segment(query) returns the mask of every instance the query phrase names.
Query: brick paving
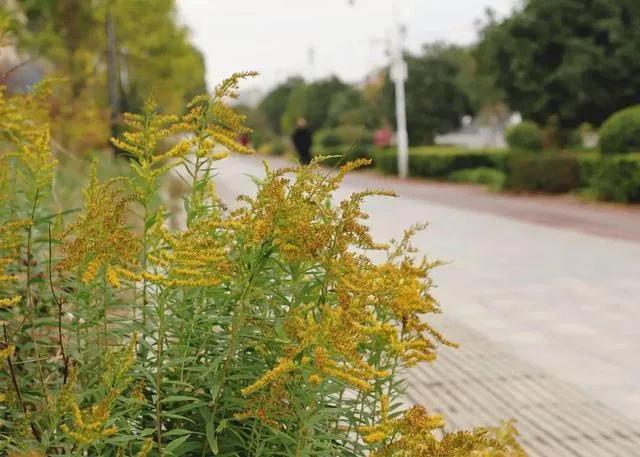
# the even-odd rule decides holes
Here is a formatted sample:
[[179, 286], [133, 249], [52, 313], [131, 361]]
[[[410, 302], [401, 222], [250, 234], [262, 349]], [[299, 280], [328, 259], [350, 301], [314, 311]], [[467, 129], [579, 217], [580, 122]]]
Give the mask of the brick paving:
[[461, 345], [459, 349], [443, 348], [435, 363], [414, 368], [409, 374], [408, 402], [432, 406], [431, 411], [443, 414], [449, 430], [469, 429], [479, 425], [494, 426], [507, 419], [515, 419], [520, 441], [531, 457], [635, 457], [640, 455], [640, 426], [624, 417], [611, 408], [585, 394], [579, 387], [559, 380], [545, 371], [517, 358], [506, 348], [493, 342], [464, 324], [445, 317], [439, 319], [439, 328], [449, 337]]

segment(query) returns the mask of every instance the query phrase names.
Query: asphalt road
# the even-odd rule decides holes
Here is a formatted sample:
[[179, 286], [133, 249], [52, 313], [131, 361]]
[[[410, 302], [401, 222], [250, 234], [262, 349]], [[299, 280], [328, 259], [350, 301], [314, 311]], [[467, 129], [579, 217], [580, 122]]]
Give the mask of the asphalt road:
[[[489, 398], [487, 405], [466, 406], [460, 399], [464, 393], [481, 391], [490, 396], [491, 379], [504, 381], [505, 396], [523, 390], [523, 401], [506, 401], [485, 419], [516, 417], [529, 432], [531, 455], [640, 455], [640, 431], [635, 422], [640, 420], [640, 209], [581, 203], [565, 198], [498, 196], [472, 187], [399, 180], [365, 172], [348, 176], [339, 196], [367, 188], [389, 188], [397, 191], [401, 198], [376, 198], [365, 204], [373, 234], [382, 240], [400, 236], [404, 228], [418, 222], [429, 222], [429, 228], [417, 236], [414, 243], [427, 256], [451, 262], [435, 271], [436, 294], [445, 312], [439, 323], [453, 336], [464, 340], [460, 354], [445, 352], [442, 368], [461, 360], [473, 361], [472, 373], [457, 376], [448, 398], [449, 409], [439, 406], [442, 412], [464, 426], [481, 412], [486, 412], [497, 404]], [[216, 182], [222, 199], [230, 202], [238, 193], [252, 193], [253, 185], [245, 174], [260, 176], [263, 170], [259, 158], [233, 156], [221, 162]], [[576, 416], [567, 427], [578, 435], [571, 449], [562, 444], [571, 440], [562, 434], [547, 448], [537, 423], [545, 419], [536, 417], [564, 409]], [[439, 401], [428, 387], [449, 381], [453, 371], [438, 369], [439, 361], [412, 375], [411, 400]], [[591, 438], [581, 421], [589, 413], [609, 421], [611, 436]], [[541, 394], [523, 386], [525, 381], [540, 379]], [[584, 414], [577, 414], [576, 403], [587, 409]], [[285, 163], [280, 159], [269, 159], [275, 167]], [[491, 395], [504, 401], [499, 389]], [[594, 447], [597, 442], [609, 443], [603, 448]], [[533, 416], [522, 415], [524, 410], [533, 411]], [[622, 440], [620, 448], [610, 443]], [[484, 355], [477, 347], [487, 348]]]

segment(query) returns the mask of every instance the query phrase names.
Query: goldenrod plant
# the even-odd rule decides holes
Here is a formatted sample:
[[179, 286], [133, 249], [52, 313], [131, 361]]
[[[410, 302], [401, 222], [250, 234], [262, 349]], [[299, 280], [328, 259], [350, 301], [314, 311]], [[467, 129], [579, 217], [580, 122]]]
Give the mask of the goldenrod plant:
[[[131, 175], [101, 182], [92, 170], [81, 213], [63, 216], [51, 187], [56, 165], [49, 148], [46, 114], [46, 84], [27, 95], [8, 96], [0, 91], [0, 223], [0, 386], [0, 454], [16, 456], [413, 456], [524, 456], [512, 426], [448, 433], [441, 417], [418, 405], [402, 411], [405, 368], [434, 361], [439, 345], [454, 345], [429, 324], [429, 316], [441, 310], [432, 295], [430, 272], [439, 262], [420, 258], [410, 240], [420, 226], [409, 228], [400, 240], [382, 244], [371, 238], [362, 204], [366, 198], [393, 198], [394, 193], [374, 189], [356, 193], [339, 202], [335, 194], [347, 172], [369, 163], [361, 159], [328, 171], [319, 157], [309, 165], [274, 170], [265, 165], [265, 177], [255, 178], [257, 190], [229, 211], [215, 194], [215, 163], [229, 153], [252, 153], [234, 140], [244, 130], [243, 119], [224, 103], [235, 95], [239, 82], [254, 73], [238, 73], [221, 83], [211, 95], [195, 97], [182, 117], [157, 113], [151, 99], [142, 114], [127, 115], [127, 132], [113, 142], [130, 156]], [[159, 189], [168, 173], [184, 181], [184, 230], [170, 230]]]

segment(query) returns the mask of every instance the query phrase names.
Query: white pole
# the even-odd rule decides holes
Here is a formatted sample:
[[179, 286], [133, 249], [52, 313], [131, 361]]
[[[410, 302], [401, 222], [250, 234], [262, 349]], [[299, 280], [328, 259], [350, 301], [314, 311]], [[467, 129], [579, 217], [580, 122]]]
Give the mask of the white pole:
[[391, 78], [394, 82], [395, 88], [396, 123], [397, 127], [396, 137], [397, 147], [398, 174], [402, 178], [407, 178], [409, 170], [409, 157], [408, 150], [409, 144], [406, 121], [406, 109], [405, 82], [408, 75], [407, 66], [403, 56], [403, 31], [397, 16], [397, 11], [394, 3], [393, 7], [394, 24], [396, 35], [393, 41], [391, 72]]
[[[408, 155], [409, 142], [406, 123], [406, 110], [405, 83], [408, 74], [406, 61], [404, 61], [403, 52], [404, 31], [400, 23], [397, 10], [396, 0], [392, 0], [392, 14], [394, 22], [394, 32], [395, 36], [391, 44], [391, 52], [392, 60], [390, 68], [391, 78], [394, 82], [395, 88], [396, 121], [397, 129], [396, 135], [397, 149], [398, 173], [401, 178], [407, 178], [409, 170], [409, 153]], [[349, 0], [349, 4], [353, 6], [354, 0]]]
[[[396, 134], [397, 140], [398, 173], [401, 178], [406, 178], [408, 175], [408, 136], [406, 122], [406, 106], [405, 95], [404, 78], [394, 77], [397, 132]], [[406, 75], [406, 64], [403, 60], [397, 63], [404, 67], [404, 72]]]

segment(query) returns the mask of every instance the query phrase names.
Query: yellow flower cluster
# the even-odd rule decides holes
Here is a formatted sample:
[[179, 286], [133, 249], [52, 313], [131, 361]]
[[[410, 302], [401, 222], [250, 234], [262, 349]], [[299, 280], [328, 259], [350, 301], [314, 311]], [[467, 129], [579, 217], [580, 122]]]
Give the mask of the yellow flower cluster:
[[367, 443], [372, 444], [381, 443], [380, 447], [372, 453], [372, 457], [396, 457], [400, 456], [413, 457], [456, 456], [481, 457], [526, 457], [526, 453], [517, 443], [515, 438], [517, 434], [511, 422], [496, 429], [488, 429], [482, 428], [469, 432], [443, 433], [444, 421], [439, 415], [429, 415], [423, 406], [415, 406], [409, 409], [398, 419], [390, 419], [388, 399], [384, 396], [381, 400], [381, 421], [376, 425], [359, 427], [358, 431], [363, 434], [363, 440]]
[[91, 172], [90, 184], [85, 191], [84, 213], [62, 234], [65, 240], [63, 247], [65, 258], [59, 265], [60, 270], [80, 270], [82, 283], [91, 283], [103, 274], [113, 287], [119, 286], [118, 276], [128, 276], [127, 272], [135, 271], [140, 249], [140, 243], [138, 237], [124, 228], [124, 218], [128, 203], [135, 199], [135, 195], [123, 195], [122, 180], [111, 180], [104, 183], [98, 183], [94, 166]]
[[218, 285], [231, 273], [232, 265], [228, 258], [229, 242], [233, 223], [222, 219], [215, 213], [208, 216], [196, 219], [186, 231], [171, 233], [161, 226], [162, 218], [158, 217], [154, 232], [161, 241], [157, 248], [150, 254], [150, 260], [158, 273], [144, 272], [142, 276], [150, 281], [169, 287], [210, 287]]
[[[51, 81], [45, 81], [37, 86], [30, 93], [12, 97], [6, 96], [4, 87], [0, 85], [0, 119], [2, 119], [2, 127], [0, 131], [0, 139], [7, 141], [15, 147], [15, 151], [9, 151], [8, 157], [14, 157], [20, 162], [21, 166], [17, 168], [23, 183], [27, 184], [33, 189], [46, 189], [49, 185], [55, 169], [56, 163], [51, 154], [47, 104], [43, 102], [49, 97], [51, 90]], [[0, 162], [0, 167], [4, 165]]]
[[157, 107], [153, 98], [149, 98], [145, 103], [143, 114], [137, 114], [125, 113], [124, 118], [126, 129], [121, 138], [112, 138], [111, 141], [114, 146], [130, 155], [135, 160], [131, 164], [131, 168], [145, 183], [144, 187], [151, 189], [156, 178], [165, 173], [173, 166], [172, 159], [182, 159], [187, 153], [190, 147], [187, 141], [179, 141], [162, 153], [157, 152], [160, 143], [182, 133], [177, 116], [160, 114], [155, 111]]
[[15, 346], [13, 345], [7, 345], [3, 342], [0, 346], [0, 361], [4, 361], [12, 356], [15, 350]]
[[[15, 276], [7, 271], [11, 264], [15, 264], [19, 253], [19, 249], [23, 241], [24, 236], [21, 232], [31, 225], [31, 221], [27, 220], [17, 220], [3, 224], [0, 228], [0, 290], [5, 290], [9, 289], [1, 284], [8, 284], [15, 280]], [[0, 309], [6, 308], [10, 308], [20, 303], [22, 297], [17, 295], [6, 297], [0, 297]]]
[[[376, 243], [361, 220], [367, 218], [360, 208], [364, 198], [373, 195], [395, 195], [390, 192], [374, 190], [354, 194], [335, 207], [328, 203], [346, 173], [369, 162], [362, 160], [343, 165], [333, 177], [319, 173], [318, 160], [307, 167], [266, 170], [267, 177], [255, 198], [242, 197], [249, 206], [236, 212], [240, 226], [247, 227], [256, 244], [272, 242], [286, 261], [321, 265], [326, 275], [319, 302], [293, 308], [285, 327], [292, 341], [288, 356], [242, 392], [247, 396], [295, 369], [300, 364], [296, 360], [312, 355], [314, 372], [308, 382], [318, 384], [324, 376], [336, 379], [358, 390], [369, 391], [372, 387], [371, 382], [389, 375], [385, 369], [377, 369], [369, 363], [367, 349], [374, 340], [382, 336], [394, 344], [393, 348], [410, 362], [434, 347], [421, 333], [430, 328], [420, 322], [418, 314], [436, 310], [433, 301], [425, 292], [428, 286], [418, 283], [427, 276], [427, 266], [416, 267], [408, 261], [397, 267], [391, 261], [382, 266], [375, 266], [366, 255], [355, 253], [353, 249], [383, 249], [388, 246]], [[403, 324], [405, 335], [415, 335], [401, 341], [397, 335], [403, 331], [378, 319], [381, 313]], [[288, 178], [289, 173], [295, 173], [295, 181]], [[393, 277], [382, 277], [392, 272]], [[330, 294], [335, 300], [328, 300]]]
[[119, 350], [108, 353], [105, 359], [105, 371], [102, 376], [101, 384], [106, 393], [100, 401], [90, 407], [81, 410], [73, 393], [77, 380], [77, 372], [74, 366], [70, 367], [68, 380], [61, 392], [58, 401], [65, 409], [71, 412], [73, 427], [64, 424], [60, 427], [63, 432], [77, 443], [83, 445], [88, 445], [113, 435], [118, 431], [117, 426], [106, 426], [110, 419], [112, 406], [118, 397], [128, 386], [132, 380], [128, 373], [135, 360], [135, 351], [137, 340], [135, 334], [128, 345]]

